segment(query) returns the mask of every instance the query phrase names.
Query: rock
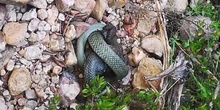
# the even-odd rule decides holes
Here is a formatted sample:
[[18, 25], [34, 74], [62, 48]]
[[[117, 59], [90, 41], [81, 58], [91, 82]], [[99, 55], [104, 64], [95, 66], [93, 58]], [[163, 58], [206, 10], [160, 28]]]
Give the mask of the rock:
[[3, 32], [5, 36], [4, 37], [7, 44], [12, 45], [18, 46], [22, 44], [25, 40], [25, 35], [27, 31], [27, 23], [26, 23], [10, 22], [6, 24], [5, 25], [3, 29]]
[[58, 75], [51, 77], [51, 79], [52, 83], [57, 84], [59, 83], [59, 75]]
[[30, 89], [29, 89], [25, 91], [25, 95], [27, 99], [36, 99], [37, 97], [34, 90]]
[[7, 65], [6, 68], [8, 71], [12, 71], [14, 67], [15, 63], [15, 61], [13, 60], [9, 60]]
[[80, 0], [75, 0], [75, 4], [74, 4], [73, 8], [79, 11], [81, 11], [79, 12], [87, 15], [90, 15], [95, 6], [96, 2], [93, 0], [82, 0], [84, 1]]
[[57, 65], [56, 64], [53, 68], [52, 73], [54, 73], [56, 75], [60, 74], [61, 70], [62, 72], [62, 67], [61, 67]]
[[110, 7], [121, 8], [128, 2], [130, 1], [128, 0], [109, 0], [108, 3]]
[[143, 18], [139, 18], [137, 26], [137, 30], [145, 34], [146, 35], [148, 35], [151, 30], [153, 30], [154, 26], [155, 28], [155, 24], [157, 21], [157, 13], [152, 11], [148, 11], [148, 16], [150, 17]]
[[132, 47], [132, 52], [128, 55], [129, 61], [129, 65], [136, 66], [137, 66], [142, 59], [146, 56], [143, 51], [139, 48], [138, 47], [134, 47], [133, 49]]
[[31, 0], [0, 0], [0, 3], [9, 4], [26, 4]]
[[72, 41], [75, 37], [76, 39], [76, 33], [75, 26], [73, 25], [69, 25], [67, 28], [65, 35], [65, 41], [68, 42]]
[[74, 5], [75, 1], [76, 0], [55, 0], [55, 3], [59, 11], [62, 12], [70, 11], [72, 6]]
[[[0, 80], [0, 88], [2, 86], [4, 82]], [[2, 74], [1, 76], [3, 76]]]
[[0, 29], [2, 29], [2, 28], [6, 21], [5, 22], [6, 13], [6, 9], [4, 5], [0, 5]]
[[47, 4], [46, 0], [31, 0], [31, 2], [29, 2], [29, 4], [37, 8], [41, 8], [45, 9], [47, 6]]
[[52, 7], [47, 10], [48, 16], [46, 20], [50, 25], [54, 25], [56, 20], [58, 16], [58, 10], [56, 6], [54, 4]]
[[27, 100], [26, 98], [19, 98], [18, 101], [18, 105], [22, 106], [26, 104]]
[[[160, 73], [161, 71], [162, 73], [162, 65], [156, 61], [157, 60], [150, 58], [146, 57], [142, 59], [139, 65], [137, 70], [134, 75], [134, 78], [132, 84], [135, 90], [136, 89], [143, 89], [145, 90], [151, 88], [159, 90], [160, 88], [160, 80], [148, 81], [143, 78], [147, 77], [154, 76]], [[152, 84], [149, 84], [150, 83]]]
[[48, 86], [48, 83], [44, 77], [43, 76], [38, 84], [40, 87], [45, 88]]
[[47, 33], [44, 31], [37, 31], [37, 41], [41, 41], [42, 40], [46, 37]]
[[38, 35], [36, 33], [32, 32], [30, 35], [30, 38], [29, 36], [28, 41], [33, 43], [37, 41], [38, 39]]
[[32, 64], [32, 63], [24, 58], [22, 58], [18, 60], [24, 65], [29, 66]]
[[34, 108], [35, 110], [35, 106], [36, 107], [38, 103], [36, 101], [32, 100], [28, 100], [25, 106], [33, 110]]
[[72, 67], [77, 64], [77, 58], [75, 53], [74, 48], [72, 44], [72, 42], [68, 42], [70, 43], [66, 43], [66, 50], [68, 51], [65, 56], [65, 64], [66, 66], [71, 68]]
[[77, 38], [87, 29], [89, 28], [87, 27], [91, 26], [87, 23], [83, 22], [74, 22], [74, 24], [76, 32], [76, 38]]
[[40, 21], [39, 25], [38, 26], [38, 30], [43, 31], [50, 31], [51, 27], [50, 28], [50, 24], [45, 21]]
[[47, 0], [47, 3], [51, 4], [54, 0]]
[[74, 73], [69, 72], [67, 71], [63, 71], [62, 74], [60, 81], [60, 87], [59, 91], [58, 91], [62, 98], [63, 103], [66, 105], [70, 105], [72, 102], [73, 104], [73, 102], [75, 98], [79, 93], [80, 91], [80, 87], [78, 83], [75, 78]]
[[6, 40], [5, 42], [3, 34], [0, 30], [0, 52], [4, 51], [6, 47]]
[[[210, 18], [202, 16], [194, 16], [192, 17], [186, 17], [186, 18], [181, 20], [180, 23], [181, 21], [181, 26], [179, 31], [180, 33], [180, 40], [183, 41], [190, 39], [191, 41], [194, 37], [195, 35], [196, 37], [197, 29], [198, 31], [199, 27], [197, 27], [194, 23], [202, 22], [204, 22], [205, 26], [203, 27], [204, 33], [200, 32], [202, 33], [198, 33], [198, 34], [202, 34], [198, 36], [203, 37], [206, 39], [209, 39], [211, 32], [210, 26], [211, 22], [212, 22]], [[191, 22], [195, 22], [193, 23]]]
[[8, 5], [6, 5], [6, 16], [8, 19], [8, 21], [16, 21], [16, 9], [15, 11], [14, 6]]
[[187, 6], [188, 6], [188, 0], [169, 0], [166, 5], [165, 8], [166, 10], [174, 12], [179, 13], [179, 14], [184, 12], [185, 11]]
[[56, 39], [51, 39], [51, 41], [49, 45], [50, 49], [53, 51], [57, 51], [64, 50], [65, 44], [64, 46], [65, 43], [63, 38], [62, 38], [58, 40]]
[[39, 86], [35, 86], [37, 87], [34, 87], [36, 94], [38, 98], [44, 98], [45, 94], [46, 95], [43, 88]]
[[61, 27], [61, 25], [57, 23], [51, 26], [51, 31], [54, 32], [59, 32]]
[[58, 18], [60, 21], [65, 21], [65, 15], [63, 13], [59, 13]]
[[28, 30], [32, 32], [38, 29], [38, 24], [39, 26], [40, 20], [37, 18], [35, 18], [31, 20], [28, 26]]
[[24, 68], [17, 68], [16, 70], [15, 68], [9, 78], [8, 83], [9, 90], [11, 95], [16, 96], [14, 95], [18, 95], [29, 88], [32, 82], [31, 79], [30, 73], [28, 69]]
[[5, 92], [4, 90], [2, 94], [6, 101], [9, 101], [11, 98], [11, 96], [8, 90], [5, 90]]
[[1, 110], [8, 110], [8, 108], [4, 101], [0, 100], [0, 106]]
[[22, 20], [25, 21], [29, 21], [34, 18], [37, 18], [37, 15], [36, 8], [34, 8], [30, 10], [29, 11], [24, 13], [22, 17]]
[[42, 56], [43, 49], [42, 51], [38, 46], [34, 45], [32, 46], [26, 47], [25, 49], [25, 53], [24, 57], [28, 60], [40, 59]]
[[18, 20], [16, 21], [20, 21], [23, 15], [22, 13], [17, 13], [16, 19]]
[[[1, 53], [2, 57], [0, 59], [0, 69], [1, 71], [6, 64], [7, 64], [10, 59], [15, 53], [15, 49], [14, 48], [10, 46], [6, 46], [6, 49], [2, 52]], [[1, 73], [2, 75], [2, 70]]]
[[162, 42], [158, 39], [156, 35], [151, 35], [144, 37], [141, 42], [141, 47], [145, 50], [150, 53], [153, 53], [159, 57], [162, 57], [164, 50], [164, 48]]
[[92, 15], [96, 20], [100, 21], [102, 18], [106, 9], [108, 8], [108, 4], [107, 0], [96, 0], [96, 4], [91, 14], [92, 14]]
[[39, 19], [44, 20], [48, 17], [48, 15], [46, 9], [40, 9], [37, 11], [37, 15]]

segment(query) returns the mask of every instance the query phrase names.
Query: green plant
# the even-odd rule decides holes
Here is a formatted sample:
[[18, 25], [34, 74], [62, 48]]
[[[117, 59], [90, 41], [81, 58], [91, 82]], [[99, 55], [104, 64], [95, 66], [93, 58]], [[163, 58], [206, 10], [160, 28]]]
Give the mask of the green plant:
[[49, 110], [57, 110], [57, 106], [61, 99], [61, 97], [59, 95], [55, 94], [54, 97], [53, 96], [50, 100], [49, 106]]
[[84, 104], [79, 105], [77, 108], [77, 110], [122, 110], [126, 105], [131, 107], [134, 106], [135, 106], [134, 110], [138, 110], [138, 108], [141, 108], [141, 110], [149, 110], [156, 109], [158, 102], [159, 101], [155, 100], [159, 95], [159, 93], [153, 91], [147, 90], [149, 91], [145, 91], [143, 90], [133, 94], [131, 94], [131, 91], [117, 91], [110, 89], [107, 82], [105, 81], [103, 77], [101, 77], [97, 76], [91, 80], [89, 84], [87, 84], [85, 88], [83, 90], [83, 96], [87, 98], [88, 101], [83, 105]]
[[215, 88], [218, 86], [217, 83], [220, 79], [219, 60], [218, 59], [220, 56], [219, 51], [220, 53], [220, 49], [215, 47], [217, 46], [215, 45], [219, 45], [220, 28], [218, 11], [209, 3], [199, 3], [195, 8], [188, 10], [192, 15], [200, 15], [204, 16], [209, 17], [213, 20], [212, 21], [209, 27], [210, 29], [210, 33], [208, 36], [208, 38], [204, 38], [202, 33], [204, 33], [203, 29], [205, 25], [203, 21], [198, 22], [197, 25], [199, 26], [197, 31], [196, 34], [193, 39], [191, 39], [184, 41], [180, 41], [177, 32], [171, 39], [170, 37], [170, 42], [172, 49], [172, 53], [174, 53], [177, 48], [181, 49], [187, 56], [187, 57], [193, 61], [193, 70], [190, 75], [185, 85], [185, 88], [183, 92], [184, 96], [187, 101], [183, 101], [181, 104], [181, 108], [184, 110], [189, 110], [193, 108], [200, 109], [198, 110], [216, 109], [220, 109], [220, 103], [218, 98], [213, 98], [215, 94]]

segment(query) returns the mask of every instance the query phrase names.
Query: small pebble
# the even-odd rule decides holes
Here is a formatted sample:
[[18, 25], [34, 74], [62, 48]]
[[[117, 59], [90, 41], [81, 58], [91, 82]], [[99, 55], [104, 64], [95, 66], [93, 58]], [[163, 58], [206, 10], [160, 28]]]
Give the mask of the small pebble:
[[48, 17], [48, 15], [46, 9], [40, 9], [37, 11], [37, 15], [39, 19], [44, 20]]

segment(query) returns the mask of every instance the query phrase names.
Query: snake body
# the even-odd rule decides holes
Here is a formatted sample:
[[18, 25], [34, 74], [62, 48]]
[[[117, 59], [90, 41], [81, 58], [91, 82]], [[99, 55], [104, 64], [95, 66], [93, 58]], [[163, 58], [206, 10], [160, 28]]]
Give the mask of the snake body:
[[[117, 79], [121, 79], [125, 77], [127, 74], [129, 69], [127, 65], [124, 62], [110, 47], [105, 41], [103, 38], [104, 35], [99, 31], [96, 30], [102, 30], [102, 29], [105, 25], [101, 23], [97, 23], [90, 26], [80, 37], [77, 42], [77, 51], [78, 65], [85, 70], [84, 71], [84, 78], [85, 82], [87, 82], [91, 79], [98, 73], [100, 72], [100, 73], [104, 72], [107, 67], [110, 67], [117, 77]], [[90, 54], [87, 59], [85, 57], [84, 52], [85, 44], [87, 40], [87, 38], [91, 47], [95, 53]]]

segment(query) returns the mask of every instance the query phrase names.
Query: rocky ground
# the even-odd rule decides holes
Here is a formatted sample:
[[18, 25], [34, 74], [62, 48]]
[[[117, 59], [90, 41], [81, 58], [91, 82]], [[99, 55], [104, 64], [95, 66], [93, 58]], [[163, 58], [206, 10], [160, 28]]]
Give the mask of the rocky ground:
[[[140, 89], [144, 89], [149, 88], [158, 89], [160, 80], [154, 81], [153, 83], [153, 87], [143, 80], [143, 77], [154, 75], [159, 73], [163, 70], [162, 66], [164, 47], [165, 46], [164, 41], [160, 40], [165, 38], [160, 36], [160, 31], [158, 27], [158, 13], [154, 10], [158, 8], [153, 1], [139, 0], [95, 0], [0, 0], [1, 4], [0, 5], [0, 53], [0, 110], [13, 110], [17, 109], [28, 110], [34, 109], [41, 110], [47, 109], [49, 105], [49, 99], [57, 93], [66, 98], [66, 105], [72, 107], [76, 105], [75, 97], [77, 96], [82, 88], [80, 88], [81, 83], [74, 79], [83, 79], [83, 74], [77, 71], [77, 59], [75, 53], [76, 49], [75, 44], [77, 39], [90, 25], [100, 21], [107, 23], [110, 22], [118, 28], [117, 34], [118, 38], [117, 41], [123, 45], [124, 53], [128, 58], [128, 64], [132, 70], [124, 80], [124, 85], [132, 85], [133, 88]], [[73, 78], [64, 71], [67, 69], [77, 77]], [[161, 8], [166, 6], [162, 3]], [[151, 71], [148, 73], [144, 72], [146, 71]], [[179, 9], [181, 12], [183, 9]]]

